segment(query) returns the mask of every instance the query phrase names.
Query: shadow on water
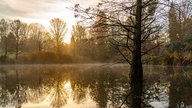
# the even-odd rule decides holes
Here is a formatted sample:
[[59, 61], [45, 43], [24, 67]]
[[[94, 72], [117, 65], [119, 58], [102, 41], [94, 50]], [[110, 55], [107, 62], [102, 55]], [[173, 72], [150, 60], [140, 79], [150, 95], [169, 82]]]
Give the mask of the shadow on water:
[[[25, 106], [30, 103], [37, 106], [38, 104], [45, 103], [44, 107], [50, 106], [54, 108], [66, 107], [70, 105], [71, 107], [81, 105], [81, 107], [113, 108], [119, 107], [123, 103], [122, 108], [130, 107], [130, 97], [124, 102], [126, 96], [130, 93], [130, 88], [127, 67], [125, 66], [116, 66], [110, 67], [106, 66], [102, 67], [98, 66], [50, 66], [21, 66], [19, 67], [5, 67], [0, 69], [0, 107], [9, 107], [13, 106], [16, 108], [26, 107]], [[161, 67], [151, 67], [149, 70], [147, 65], [145, 68], [143, 93], [143, 107], [156, 107], [183, 108], [192, 106], [192, 75], [191, 68], [189, 68], [174, 70], [173, 68]]]

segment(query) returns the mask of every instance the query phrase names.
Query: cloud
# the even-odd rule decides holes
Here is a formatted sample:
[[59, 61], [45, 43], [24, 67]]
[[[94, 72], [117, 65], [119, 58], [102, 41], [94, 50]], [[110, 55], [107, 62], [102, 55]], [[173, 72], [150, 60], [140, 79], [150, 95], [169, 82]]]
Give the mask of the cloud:
[[3, 18], [12, 19], [12, 20], [16, 19], [20, 19], [20, 20], [28, 23], [32, 23], [36, 22], [41, 24], [47, 29], [49, 29], [49, 21], [53, 18], [60, 18], [66, 22], [68, 27], [68, 31], [66, 35], [65, 40], [70, 40], [71, 35], [72, 27], [76, 22], [75, 18], [74, 17], [74, 12], [66, 8], [68, 7], [72, 7], [76, 4], [79, 4], [84, 7], [87, 7], [91, 5], [95, 5], [97, 4], [99, 0], [0, 0], [0, 19]]
[[1, 19], [3, 16], [4, 18], [11, 17], [17, 18], [21, 17], [36, 18], [43, 18], [46, 16], [42, 16], [43, 14], [54, 13], [61, 13], [61, 11], [67, 11], [66, 8], [67, 7], [73, 7], [73, 5], [78, 3], [81, 4], [86, 7], [92, 4], [94, 4], [98, 2], [98, 0], [63, 0], [0, 0], [0, 15]]
[[[1, 18], [16, 19], [20, 19], [25, 22], [31, 23], [36, 21], [39, 23], [43, 24], [44, 26], [48, 26], [49, 20], [53, 18], [60, 18], [64, 20], [69, 25], [73, 25], [75, 22], [75, 18], [72, 16], [74, 16], [74, 12], [66, 8], [69, 7], [73, 7], [75, 3], [76, 4], [78, 3], [81, 5], [87, 7], [90, 5], [97, 4], [95, 3], [99, 0], [0, 0], [0, 20]], [[46, 23], [47, 21], [47, 25]]]
[[6, 16], [4, 17], [11, 16], [9, 17], [14, 16], [29, 17], [33, 17], [32, 14], [33, 16], [36, 12], [36, 14], [41, 13], [49, 12], [51, 8], [53, 8], [54, 4], [62, 0], [0, 0], [0, 7], [1, 17]]
[[0, 0], [0, 14], [1, 12], [0, 17], [3, 17], [7, 18], [7, 16], [11, 16], [18, 15], [22, 14], [23, 12], [10, 8], [9, 7], [6, 3], [2, 3]]

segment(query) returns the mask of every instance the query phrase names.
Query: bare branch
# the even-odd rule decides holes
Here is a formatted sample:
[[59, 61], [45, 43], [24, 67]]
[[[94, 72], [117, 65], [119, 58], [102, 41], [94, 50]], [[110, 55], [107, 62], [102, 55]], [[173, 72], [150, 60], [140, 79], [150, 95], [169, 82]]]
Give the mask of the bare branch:
[[157, 45], [151, 48], [144, 52], [142, 52], [142, 56], [146, 54], [149, 54], [147, 53], [158, 47], [163, 43], [165, 42], [162, 42]]

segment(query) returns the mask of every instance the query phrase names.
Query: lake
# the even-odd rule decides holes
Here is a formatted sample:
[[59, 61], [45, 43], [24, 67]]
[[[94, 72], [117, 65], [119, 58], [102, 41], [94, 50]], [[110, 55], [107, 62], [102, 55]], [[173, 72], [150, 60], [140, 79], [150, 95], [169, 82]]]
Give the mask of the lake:
[[[99, 64], [91, 65], [87, 64], [81, 65], [22, 65], [0, 66], [0, 108], [7, 108], [116, 108], [120, 107], [125, 108], [129, 107], [129, 98], [125, 99], [129, 93], [130, 88], [129, 83], [129, 66], [124, 64], [115, 65], [105, 64]], [[144, 91], [143, 100], [146, 107], [152, 106], [156, 108], [192, 108], [192, 67], [174, 67], [158, 66], [154, 66], [144, 65]]]

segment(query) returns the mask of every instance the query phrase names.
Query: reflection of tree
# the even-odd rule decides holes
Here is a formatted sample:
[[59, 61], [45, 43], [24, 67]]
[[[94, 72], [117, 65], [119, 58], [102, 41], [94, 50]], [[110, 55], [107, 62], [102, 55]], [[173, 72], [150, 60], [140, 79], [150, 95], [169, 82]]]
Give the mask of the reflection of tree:
[[[163, 104], [169, 102], [169, 108], [186, 108], [192, 105], [192, 95], [190, 95], [192, 90], [192, 77], [190, 73], [186, 71], [187, 72], [182, 72], [180, 71], [184, 69], [177, 68], [177, 70], [167, 67], [165, 71], [167, 73], [147, 73], [145, 76], [147, 80], [145, 82], [144, 97], [144, 101], [146, 105], [149, 105], [149, 103], [154, 102], [159, 102]], [[168, 72], [168, 76], [167, 74]]]
[[[50, 93], [51, 105], [53, 107], [60, 107], [66, 104], [68, 96], [67, 92], [64, 87], [65, 81], [68, 80], [68, 74], [70, 74], [70, 80], [73, 91], [73, 98], [76, 103], [82, 103], [87, 98], [87, 94], [90, 93], [92, 99], [96, 102], [99, 107], [107, 107], [108, 102], [110, 101], [114, 104], [110, 106], [114, 107], [118, 106], [122, 99], [122, 95], [123, 95], [122, 91], [125, 87], [126, 83], [125, 83], [127, 79], [118, 73], [118, 74], [113, 73], [110, 69], [106, 69], [90, 68], [85, 70], [83, 69], [76, 68], [75, 69], [74, 74], [71, 70], [75, 68], [72, 68], [47, 68], [49, 69], [41, 68], [29, 68], [25, 69], [19, 68], [19, 70], [17, 69], [15, 75], [9, 75], [6, 77], [0, 79], [2, 88], [5, 88], [4, 93], [5, 94], [5, 89], [10, 95], [11, 96], [6, 98], [10, 100], [5, 102], [3, 102], [7, 105], [13, 105], [17, 108], [21, 107], [23, 103], [29, 101], [27, 102], [37, 103], [42, 102]], [[8, 88], [7, 88], [2, 84], [6, 84], [4, 83], [8, 83]], [[11, 71], [7, 69], [5, 73]], [[0, 100], [0, 101], [4, 101], [3, 100], [2, 96]], [[91, 93], [86, 91], [90, 90], [92, 92]], [[20, 74], [24, 72], [26, 72], [24, 74]], [[5, 95], [4, 98], [5, 99], [6, 99]], [[7, 79], [8, 76], [8, 81]]]
[[92, 98], [97, 104], [99, 108], [106, 108], [107, 106], [109, 93], [108, 95], [109, 90], [108, 92], [109, 88], [108, 90], [108, 77], [107, 77], [109, 73], [105, 71], [107, 70], [103, 69], [93, 69], [92, 71], [94, 72], [91, 72], [95, 74], [91, 75], [95, 77], [94, 78], [92, 82], [91, 81], [89, 88], [90, 86], [91, 91], [90, 92]]
[[[125, 91], [129, 91], [128, 88], [129, 88], [128, 79], [126, 76], [120, 76], [122, 75], [113, 74], [112, 72], [108, 75], [110, 75], [108, 79], [109, 81], [109, 96], [110, 106], [113, 106], [111, 107], [115, 108], [119, 107], [122, 102], [123, 102], [124, 98], [121, 97], [125, 97], [126, 94], [127, 96], [127, 92]], [[125, 103], [127, 104], [123, 104], [128, 107], [127, 105], [130, 103]]]
[[[192, 87], [192, 77], [191, 73], [187, 72], [182, 72], [178, 71], [176, 72], [172, 72], [174, 73], [170, 76], [172, 76], [170, 80], [169, 95], [169, 108], [187, 108], [191, 106], [192, 104], [192, 93], [191, 95]], [[179, 70], [181, 70], [180, 68]]]
[[[64, 86], [66, 82], [70, 80], [71, 85], [72, 89], [72, 98], [76, 104], [80, 104], [89, 101], [90, 98], [96, 103], [98, 108], [104, 108], [109, 107], [116, 108], [120, 106], [125, 99], [127, 92], [130, 92], [130, 85], [126, 82], [129, 82], [129, 79], [127, 75], [127, 71], [113, 68], [97, 68], [93, 67], [84, 69], [80, 68], [58, 68], [54, 68], [32, 69], [34, 68], [22, 69], [16, 70], [16, 75], [12, 74], [7, 74], [8, 72], [6, 69], [4, 73], [1, 68], [0, 83], [0, 106], [4, 106], [13, 105], [17, 108], [21, 107], [21, 105], [27, 101], [36, 104], [43, 102], [46, 98], [46, 96], [50, 96], [49, 98], [51, 102], [50, 103], [53, 108], [59, 108], [63, 106], [67, 103], [68, 99], [69, 93]], [[147, 104], [151, 102], [160, 102], [164, 103], [169, 102], [170, 108], [185, 107], [192, 105], [191, 90], [192, 92], [192, 78], [191, 74], [187, 72], [188, 70], [185, 70], [186, 72], [178, 73], [180, 69], [176, 72], [170, 72], [167, 69], [166, 72], [171, 73], [170, 77], [164, 73], [160, 72], [156, 73], [158, 71], [153, 72], [145, 73], [145, 85], [144, 90], [145, 94], [143, 98], [145, 103]], [[124, 103], [122, 107], [126, 107], [126, 108], [130, 106], [130, 102], [129, 98]]]
[[[63, 77], [65, 76], [65, 78], [67, 77], [66, 73], [70, 70], [68, 69], [60, 68], [56, 71], [55, 68], [47, 68], [49, 69], [41, 68], [36, 68], [26, 67], [28, 68], [22, 67], [16, 67], [16, 71], [15, 68], [6, 68], [4, 72], [1, 68], [0, 73], [0, 106], [8, 106], [6, 105], [14, 106], [17, 108], [21, 107], [23, 103], [28, 102], [37, 103], [35, 104], [42, 102], [48, 95], [51, 91], [51, 97], [52, 103], [50, 104], [54, 107], [59, 107], [65, 104], [67, 100], [67, 94], [63, 87], [64, 85], [64, 81]], [[61, 71], [62, 69], [62, 73], [58, 73], [57, 71]], [[12, 74], [7, 75], [7, 73], [11, 73]], [[15, 72], [15, 74], [14, 74], [11, 72]]]
[[2, 87], [0, 89], [0, 100], [1, 98], [0, 102], [0, 106], [5, 107], [8, 105], [9, 101], [9, 92], [5, 89]]
[[8, 86], [7, 85], [8, 78], [7, 77], [7, 72], [3, 70], [0, 71], [1, 72], [1, 76], [0, 80], [1, 84], [0, 89], [0, 106], [5, 107], [7, 106], [10, 100], [9, 99], [9, 95], [10, 95], [7, 89]]
[[16, 83], [14, 93], [13, 92], [12, 97], [11, 101], [12, 99], [12, 103], [15, 107], [16, 108], [21, 108], [22, 104], [27, 101], [26, 88], [26, 87], [21, 85], [20, 78], [19, 77], [18, 70], [14, 71], [16, 72]]
[[[30, 86], [28, 89], [27, 93], [27, 97], [28, 101], [35, 103], [38, 103], [44, 100], [50, 91], [49, 87], [45, 84], [50, 82], [44, 82], [45, 78], [42, 77], [45, 77], [41, 69], [40, 70], [39, 69], [35, 75], [37, 76], [35, 78], [34, 76], [30, 82], [31, 85]], [[34, 74], [33, 70], [32, 73]]]
[[148, 103], [155, 102], [166, 102], [168, 101], [167, 97], [168, 99], [167, 95], [169, 83], [168, 82], [164, 76], [161, 76], [164, 74], [160, 73], [152, 73], [148, 72], [150, 73], [146, 73], [145, 78], [146, 78], [145, 82], [144, 91], [144, 106], [149, 107], [150, 107], [150, 104]]
[[95, 83], [93, 87], [92, 85], [91, 97], [92, 95], [93, 100], [97, 102], [98, 103], [98, 107], [101, 108], [106, 108], [107, 107], [108, 95], [107, 91], [106, 90], [106, 85], [102, 83], [104, 82], [99, 81]]
[[98, 107], [102, 108], [109, 107], [118, 107], [122, 102], [123, 96], [128, 87], [127, 80], [127, 76], [122, 76], [121, 73], [117, 73], [113, 72], [116, 70], [112, 70], [109, 68], [101, 68], [103, 69], [97, 68], [88, 68], [90, 69], [82, 70], [75, 69], [79, 71], [75, 73], [76, 74], [71, 73], [71, 82], [73, 90], [74, 98], [75, 100], [76, 98], [78, 102], [78, 98], [80, 102], [83, 101], [86, 96], [85, 92], [89, 89], [91, 91], [86, 93], [90, 93], [91, 98], [97, 103]]
[[88, 89], [86, 89], [80, 86], [76, 85], [75, 86], [73, 90], [73, 99], [77, 104], [78, 102], [78, 104], [83, 102], [85, 100]]
[[53, 86], [50, 98], [51, 98], [51, 106], [54, 108], [59, 108], [66, 104], [67, 103], [68, 95], [66, 89], [64, 87], [64, 83], [65, 85], [63, 78], [62, 80], [62, 75], [61, 77], [60, 73], [57, 72], [57, 78], [56, 76], [54, 83], [53, 81]]
[[39, 85], [37, 89], [28, 88], [27, 93], [27, 100], [31, 102], [32, 103], [39, 103], [43, 101], [44, 99], [45, 101], [45, 99], [48, 94], [49, 88], [45, 87], [47, 86], [41, 85], [40, 86]]

